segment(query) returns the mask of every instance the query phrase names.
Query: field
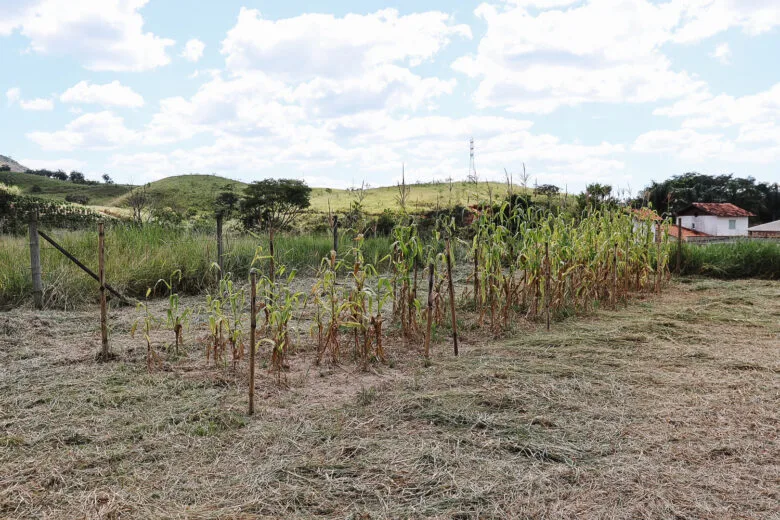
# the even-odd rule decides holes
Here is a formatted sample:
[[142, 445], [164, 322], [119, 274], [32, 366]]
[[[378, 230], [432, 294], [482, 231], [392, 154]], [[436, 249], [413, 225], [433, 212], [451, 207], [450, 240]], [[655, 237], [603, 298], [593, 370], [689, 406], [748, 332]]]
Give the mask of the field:
[[152, 374], [146, 372], [144, 342], [127, 334], [136, 311], [130, 308], [111, 309], [113, 347], [120, 359], [104, 365], [93, 360], [99, 347], [98, 314], [93, 306], [70, 312], [18, 308], [4, 314], [0, 327], [0, 516], [7, 518], [592, 518], [776, 518], [780, 475], [778, 345], [780, 330], [780, 282], [678, 279], [661, 295], [644, 295], [615, 311], [598, 310], [584, 317], [556, 322], [551, 333], [531, 323], [518, 322], [515, 338], [487, 340], [483, 331], [464, 326], [460, 357], [452, 358], [447, 340], [434, 343], [431, 364], [422, 361], [414, 344], [405, 345], [396, 335], [386, 346], [390, 362], [369, 372], [356, 371], [353, 365], [315, 366], [310, 351], [291, 355], [287, 388], [278, 387], [272, 375], [260, 370], [257, 415], [246, 417], [245, 373], [206, 367], [202, 349], [192, 348], [188, 357]]
[[[216, 193], [226, 186], [232, 186], [235, 191], [240, 192], [246, 187], [245, 183], [214, 175], [191, 174], [168, 177], [150, 184], [148, 191], [158, 207], [168, 207], [183, 211], [190, 208], [206, 213], [212, 213], [212, 202]], [[121, 208], [126, 206], [126, 196], [133, 186], [113, 184], [83, 185], [22, 173], [0, 172], [0, 183], [19, 186], [24, 193], [60, 200], [71, 194], [88, 195], [90, 205]], [[410, 185], [409, 210], [415, 212], [425, 211], [452, 203], [466, 205], [488, 200], [491, 191], [496, 198], [505, 196], [507, 188], [503, 183], [479, 183], [453, 182], [451, 192], [447, 183], [423, 183]], [[318, 213], [327, 213], [330, 204], [331, 211], [346, 212], [357, 196], [349, 190], [313, 187], [311, 199], [311, 210]], [[370, 214], [379, 214], [385, 209], [398, 210], [397, 187], [375, 187], [366, 189], [362, 210]], [[42, 190], [37, 194], [29, 192], [35, 184]]]

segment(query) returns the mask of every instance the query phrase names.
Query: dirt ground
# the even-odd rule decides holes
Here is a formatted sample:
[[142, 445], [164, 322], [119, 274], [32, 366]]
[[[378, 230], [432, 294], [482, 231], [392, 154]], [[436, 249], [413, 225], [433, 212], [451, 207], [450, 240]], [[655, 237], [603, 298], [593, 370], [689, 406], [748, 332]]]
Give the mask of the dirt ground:
[[465, 330], [460, 358], [453, 358], [447, 338], [434, 345], [433, 363], [427, 367], [413, 348], [396, 341], [389, 344], [390, 362], [367, 373], [350, 364], [316, 367], [305, 351], [294, 356], [285, 389], [265, 370], [259, 370], [256, 416], [246, 417], [246, 370], [206, 368], [203, 348], [192, 339], [188, 358], [153, 374], [146, 373], [144, 340], [128, 337], [135, 309], [112, 310], [114, 362], [100, 364], [93, 359], [99, 347], [97, 310], [35, 312], [23, 308], [0, 314], [0, 518], [352, 518], [470, 518], [780, 519], [780, 282], [682, 279], [660, 296], [649, 295], [615, 311], [607, 310], [553, 324], [553, 331], [519, 323], [512, 338], [492, 341], [478, 330]]

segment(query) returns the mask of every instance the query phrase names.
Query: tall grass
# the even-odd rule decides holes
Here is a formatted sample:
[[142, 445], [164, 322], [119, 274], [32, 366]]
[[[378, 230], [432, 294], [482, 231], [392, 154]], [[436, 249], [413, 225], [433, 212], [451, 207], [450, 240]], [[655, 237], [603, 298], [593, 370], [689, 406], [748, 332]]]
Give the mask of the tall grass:
[[[176, 291], [187, 294], [196, 294], [216, 284], [216, 274], [212, 266], [216, 259], [216, 239], [212, 234], [179, 230], [156, 226], [135, 227], [129, 226], [113, 226], [106, 230], [106, 275], [110, 284], [128, 296], [141, 297], [160, 279], [169, 278], [173, 271], [181, 269], [182, 279], [177, 284]], [[66, 307], [97, 300], [96, 282], [41, 238], [41, 258], [46, 305]], [[0, 305], [12, 305], [20, 303], [30, 296], [32, 291], [28, 240], [27, 236], [15, 237], [2, 235], [0, 239]], [[283, 235], [276, 238], [275, 243], [278, 260], [289, 268], [299, 270], [303, 274], [313, 273], [318, 267], [322, 258], [329, 255], [332, 246], [331, 237], [323, 235]], [[247, 235], [225, 235], [225, 272], [231, 272], [236, 279], [247, 277], [258, 246], [268, 251], [266, 238]], [[59, 231], [50, 233], [56, 241], [93, 270], [97, 270], [97, 231]], [[380, 260], [390, 253], [393, 241], [387, 237], [366, 239], [364, 250], [367, 257]], [[339, 248], [346, 255], [350, 245], [345, 238]]]
[[707, 276], [726, 279], [747, 278], [780, 279], [780, 241], [769, 241], [742, 240], [732, 243], [724, 243], [705, 245], [684, 244], [682, 251], [682, 274]]

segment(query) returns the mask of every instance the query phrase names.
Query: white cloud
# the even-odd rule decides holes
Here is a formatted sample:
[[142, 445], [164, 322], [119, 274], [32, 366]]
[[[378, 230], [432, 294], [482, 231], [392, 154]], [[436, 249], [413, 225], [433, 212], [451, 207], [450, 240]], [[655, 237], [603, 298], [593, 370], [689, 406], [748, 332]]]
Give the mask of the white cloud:
[[127, 128], [122, 118], [108, 111], [84, 114], [67, 124], [64, 130], [49, 132], [37, 131], [26, 134], [28, 138], [39, 145], [43, 150], [70, 151], [77, 149], [104, 150], [132, 144], [138, 140], [137, 133]]
[[28, 0], [3, 0], [0, 4], [0, 36], [7, 36], [20, 26], [25, 17], [30, 6]]
[[87, 69], [99, 71], [139, 71], [151, 69], [168, 64], [170, 60], [165, 49], [176, 42], [143, 31], [143, 19], [139, 11], [149, 0], [81, 0], [76, 4], [67, 0], [40, 0], [23, 8], [17, 8], [12, 22], [0, 22], [0, 35], [9, 33], [17, 28], [30, 40], [30, 50], [36, 53], [55, 56], [72, 56], [83, 64]]
[[92, 84], [88, 81], [82, 81], [66, 90], [60, 97], [60, 101], [65, 103], [84, 104], [98, 104], [104, 106], [116, 106], [138, 108], [144, 105], [143, 97], [132, 89], [115, 80], [115, 81], [105, 84]]
[[21, 97], [21, 91], [19, 87], [14, 87], [7, 90], [6, 92], [7, 104], [10, 106], [20, 101]]
[[728, 43], [724, 42], [717, 45], [714, 50], [710, 55], [713, 58], [717, 60], [722, 64], [726, 65], [731, 64], [732, 52]]
[[741, 28], [745, 33], [755, 36], [766, 32], [780, 25], [780, 3], [775, 0], [675, 0], [680, 7], [681, 13], [681, 24], [674, 33], [673, 41], [681, 43], [697, 42], [727, 30], [732, 27]]
[[605, 0], [590, 2], [560, 10], [545, 10], [534, 14], [522, 7], [498, 8], [484, 3], [474, 12], [487, 23], [487, 32], [479, 44], [477, 54], [459, 58], [453, 64], [454, 69], [481, 81], [473, 97], [479, 107], [506, 107], [511, 111], [543, 113], [550, 112], [561, 106], [571, 106], [588, 102], [627, 103], [649, 102], [683, 96], [702, 88], [704, 84], [683, 71], [675, 71], [660, 49], [679, 21], [679, 8], [673, 4], [655, 4], [645, 0]]
[[86, 162], [81, 160], [69, 158], [65, 158], [61, 159], [24, 159], [19, 162], [32, 169], [45, 169], [53, 171], [59, 170], [68, 171], [83, 171], [88, 166]]
[[20, 106], [23, 110], [32, 111], [50, 111], [54, 109], [54, 104], [51, 99], [41, 98], [37, 98], [29, 100], [20, 100]]
[[342, 18], [327, 14], [304, 14], [296, 17], [274, 21], [263, 18], [258, 10], [242, 8], [236, 24], [228, 33], [220, 51], [226, 56], [227, 68], [232, 71], [261, 70], [269, 75], [293, 81], [305, 81], [322, 77], [335, 78], [354, 77], [379, 66], [390, 64], [405, 64], [412, 67], [431, 59], [454, 38], [472, 37], [467, 25], [453, 25], [449, 15], [439, 12], [416, 13], [402, 16], [393, 8], [366, 15], [349, 14]]
[[29, 111], [48, 111], [53, 110], [54, 104], [51, 99], [43, 98], [37, 98], [28, 100], [21, 98], [21, 89], [17, 87], [13, 87], [6, 91], [6, 96], [8, 107], [17, 104], [24, 110]]
[[191, 62], [197, 62], [203, 55], [205, 47], [205, 44], [201, 41], [197, 39], [191, 39], [187, 41], [181, 54], [182, 57]]

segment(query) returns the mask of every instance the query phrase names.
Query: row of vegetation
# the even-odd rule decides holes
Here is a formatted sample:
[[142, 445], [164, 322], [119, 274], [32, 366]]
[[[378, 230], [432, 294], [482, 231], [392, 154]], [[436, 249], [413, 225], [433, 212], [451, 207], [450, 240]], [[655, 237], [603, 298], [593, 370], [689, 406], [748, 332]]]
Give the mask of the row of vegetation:
[[[520, 319], [552, 321], [604, 305], [614, 307], [637, 292], [659, 292], [668, 278], [670, 245], [663, 227], [661, 240], [654, 240], [654, 226], [650, 221], [637, 226], [630, 213], [620, 210], [588, 211], [578, 221], [542, 211], [511, 209], [481, 213], [472, 226], [472, 240], [457, 239], [452, 219], [439, 218], [430, 237], [420, 236], [417, 221], [407, 216], [393, 228], [393, 243], [381, 242], [381, 252], [360, 234], [352, 232], [344, 250], [325, 253], [308, 283], [298, 283], [298, 271], [285, 264], [268, 249], [257, 247], [249, 264], [259, 272], [257, 314], [261, 341], [269, 346], [267, 364], [281, 374], [286, 364], [286, 357], [298, 342], [314, 346], [318, 362], [352, 360], [366, 367], [371, 363], [386, 361], [382, 340], [387, 333], [383, 324], [388, 320], [396, 333], [413, 344], [422, 345], [426, 359], [436, 330], [455, 330], [457, 313], [468, 312], [476, 325], [495, 337], [510, 332]], [[160, 289], [168, 298], [168, 306], [157, 316], [146, 303], [139, 304], [139, 317], [133, 332], [141, 332], [147, 347], [149, 368], [153, 368], [160, 362], [160, 347], [177, 356], [187, 343], [182, 336], [195, 313], [204, 316], [199, 322], [208, 325], [209, 334], [202, 345], [207, 360], [216, 364], [237, 366], [246, 356], [248, 329], [246, 282], [228, 272], [218, 284], [211, 285], [204, 302], [191, 308], [183, 305], [178, 295], [185, 283], [185, 274], [177, 268], [171, 276], [148, 287], [147, 296]], [[168, 341], [155, 345], [153, 332], [158, 327], [169, 331]], [[467, 280], [455, 289], [455, 269]], [[312, 343], [302, 339], [307, 330]]]

